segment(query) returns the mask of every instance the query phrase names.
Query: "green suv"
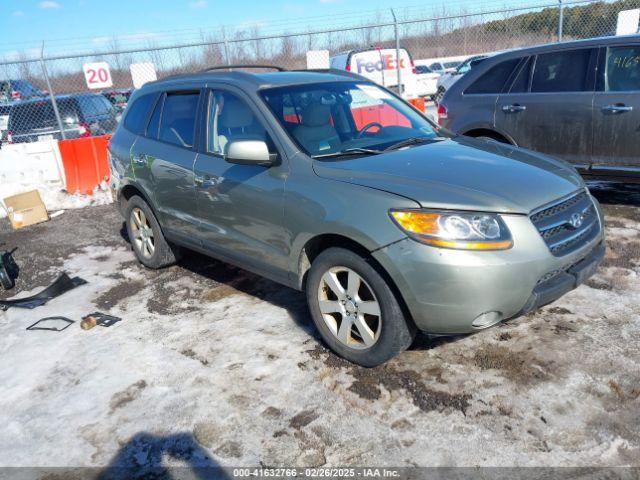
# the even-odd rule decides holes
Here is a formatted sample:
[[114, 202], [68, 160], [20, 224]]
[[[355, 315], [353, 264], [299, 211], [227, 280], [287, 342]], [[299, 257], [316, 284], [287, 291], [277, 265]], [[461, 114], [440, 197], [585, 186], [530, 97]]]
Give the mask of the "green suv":
[[177, 262], [182, 247], [205, 253], [306, 293], [311, 315], [324, 341], [343, 358], [368, 367], [380, 364], [410, 346], [417, 330], [435, 334], [460, 334], [483, 329], [551, 302], [583, 282], [596, 269], [604, 254], [601, 211], [574, 168], [561, 160], [490, 141], [450, 135], [390, 91], [347, 71], [282, 71], [251, 74], [235, 70], [213, 70], [196, 74], [175, 76], [145, 85], [133, 94], [109, 148], [112, 187], [137, 257], [147, 267], [158, 268]]

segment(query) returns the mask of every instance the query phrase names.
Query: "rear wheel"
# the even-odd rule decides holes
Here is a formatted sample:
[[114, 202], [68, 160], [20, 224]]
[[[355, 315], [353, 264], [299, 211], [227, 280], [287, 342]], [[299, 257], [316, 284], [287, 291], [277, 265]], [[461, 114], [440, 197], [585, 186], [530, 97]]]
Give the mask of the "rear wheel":
[[368, 260], [353, 252], [340, 248], [330, 248], [319, 255], [311, 266], [306, 287], [307, 298], [313, 319], [324, 341], [339, 355], [352, 362], [369, 367], [379, 365], [407, 348], [411, 343], [415, 335], [415, 328], [407, 321], [395, 296], [386, 281]]
[[159, 224], [153, 212], [145, 200], [138, 196], [133, 196], [128, 202], [126, 212], [126, 222], [128, 235], [137, 259], [144, 265], [150, 268], [157, 269], [174, 264], [179, 259], [179, 251], [178, 247], [170, 245], [165, 239]]

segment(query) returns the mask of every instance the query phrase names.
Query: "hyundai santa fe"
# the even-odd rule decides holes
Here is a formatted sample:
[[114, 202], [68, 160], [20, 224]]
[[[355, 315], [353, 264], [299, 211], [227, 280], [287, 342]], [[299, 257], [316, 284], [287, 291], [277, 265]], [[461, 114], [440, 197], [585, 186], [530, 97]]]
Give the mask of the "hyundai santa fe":
[[[211, 70], [197, 74], [175, 76], [147, 84], [133, 94], [109, 147], [112, 190], [125, 221], [135, 255], [147, 267], [158, 268], [177, 262], [183, 247], [226, 261], [298, 290], [305, 290], [312, 319], [325, 342], [341, 356], [366, 367], [380, 364], [408, 347], [418, 330], [434, 334], [457, 334], [478, 331], [551, 302], [580, 284], [595, 271], [604, 254], [602, 213], [574, 168], [563, 161], [508, 145], [449, 134], [388, 90], [352, 73], [337, 70], [255, 72]], [[246, 320], [259, 324], [260, 315]]]

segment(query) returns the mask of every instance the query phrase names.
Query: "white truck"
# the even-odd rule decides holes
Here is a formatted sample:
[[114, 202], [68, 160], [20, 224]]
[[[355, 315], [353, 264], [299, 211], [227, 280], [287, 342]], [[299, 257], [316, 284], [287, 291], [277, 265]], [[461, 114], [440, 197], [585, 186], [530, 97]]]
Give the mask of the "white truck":
[[402, 97], [408, 100], [419, 98], [416, 70], [412, 59], [408, 51], [403, 48], [399, 49], [399, 62], [397, 62], [396, 48], [350, 50], [333, 55], [330, 59], [331, 68], [349, 71], [363, 76], [385, 87], [398, 92], [398, 65], [399, 65], [402, 90]]

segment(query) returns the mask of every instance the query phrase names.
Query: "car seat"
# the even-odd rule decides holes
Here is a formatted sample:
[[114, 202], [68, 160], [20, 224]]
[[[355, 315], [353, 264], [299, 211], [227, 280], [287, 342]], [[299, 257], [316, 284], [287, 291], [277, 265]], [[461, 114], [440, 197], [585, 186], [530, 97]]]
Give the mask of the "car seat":
[[329, 153], [333, 151], [339, 150], [342, 142], [336, 130], [330, 121], [331, 111], [329, 106], [319, 103], [312, 103], [303, 108], [302, 113], [301, 124], [297, 126], [293, 129], [293, 135], [298, 142], [311, 154], [316, 154]]

